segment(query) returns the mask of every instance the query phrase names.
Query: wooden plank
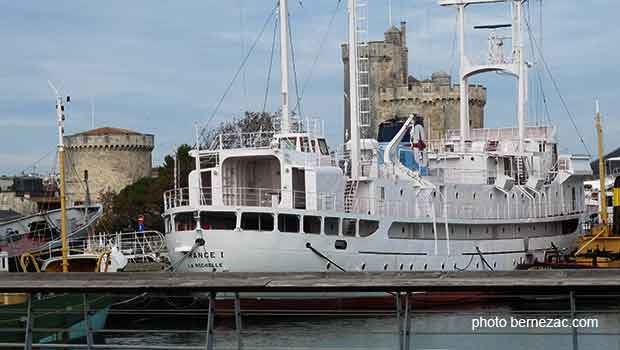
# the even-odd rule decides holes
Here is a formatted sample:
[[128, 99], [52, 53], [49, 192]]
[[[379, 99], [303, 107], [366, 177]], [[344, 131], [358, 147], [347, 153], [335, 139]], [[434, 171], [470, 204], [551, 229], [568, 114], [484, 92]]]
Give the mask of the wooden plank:
[[336, 272], [324, 273], [171, 273], [167, 272], [113, 273], [10, 273], [0, 274], [0, 292], [144, 292], [180, 293], [189, 292], [272, 292], [367, 291], [493, 291], [504, 292], [529, 290], [544, 293], [562, 291], [620, 292], [620, 270], [612, 269], [601, 269], [597, 270], [565, 270], [496, 272], [352, 272], [340, 273]]

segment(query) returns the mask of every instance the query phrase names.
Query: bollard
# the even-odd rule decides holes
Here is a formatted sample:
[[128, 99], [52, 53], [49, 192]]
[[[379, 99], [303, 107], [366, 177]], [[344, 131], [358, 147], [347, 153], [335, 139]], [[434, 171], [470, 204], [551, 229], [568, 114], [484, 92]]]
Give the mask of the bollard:
[[613, 188], [613, 231], [612, 231], [614, 235], [620, 235], [620, 175], [615, 180]]

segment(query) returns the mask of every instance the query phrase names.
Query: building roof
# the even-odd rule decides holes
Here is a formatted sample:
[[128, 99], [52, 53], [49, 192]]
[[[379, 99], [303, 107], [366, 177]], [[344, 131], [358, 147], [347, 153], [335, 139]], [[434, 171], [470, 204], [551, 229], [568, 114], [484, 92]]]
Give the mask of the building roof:
[[[620, 157], [620, 147], [602, 157], [607, 161], [613, 161], [614, 163], [618, 161], [617, 158]], [[594, 174], [593, 174], [595, 178], [598, 178], [599, 169], [598, 168], [598, 164], [599, 160], [598, 158], [592, 162], [591, 163], [591, 167], [593, 171]], [[607, 171], [609, 174], [610, 169], [606, 169], [606, 173]]]
[[387, 33], [400, 33], [400, 31], [396, 26], [392, 25], [386, 32]]
[[114, 135], [142, 135], [135, 131], [127, 129], [110, 127], [102, 127], [75, 134], [78, 135], [91, 136]]

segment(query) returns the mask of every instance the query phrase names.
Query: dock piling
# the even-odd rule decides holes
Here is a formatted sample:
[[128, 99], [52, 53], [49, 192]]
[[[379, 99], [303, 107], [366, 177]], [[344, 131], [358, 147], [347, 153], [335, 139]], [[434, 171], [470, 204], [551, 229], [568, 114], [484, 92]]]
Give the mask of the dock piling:
[[213, 350], [215, 341], [214, 336], [215, 309], [215, 304], [216, 292], [209, 292], [209, 303], [208, 308], [207, 327], [206, 350]]
[[92, 326], [90, 322], [90, 309], [89, 307], [87, 294], [83, 294], [83, 313], [85, 329], [86, 334], [87, 348], [89, 350], [91, 350], [94, 344], [93, 336], [92, 331]]
[[238, 350], [242, 350], [243, 348], [243, 344], [241, 332], [242, 328], [242, 322], [241, 315], [240, 302], [239, 293], [235, 293], [234, 307], [235, 309], [235, 329], [237, 340], [237, 348]]
[[[571, 318], [574, 320], [576, 317], [576, 304], [575, 295], [574, 291], [570, 291], [570, 296], [569, 294], [570, 300], [571, 314]], [[577, 329], [573, 324], [572, 331], [572, 342], [573, 346], [572, 349], [574, 350], [578, 350], [578, 338]]]
[[398, 292], [395, 294], [396, 306], [396, 316], [398, 328], [398, 335], [399, 349], [402, 350], [404, 345], [403, 342], [404, 337], [404, 333], [403, 324], [401, 320], [402, 314], [401, 293], [402, 292]]
[[32, 310], [32, 294], [30, 293], [28, 294], [27, 303], [27, 316], [26, 321], [25, 334], [24, 349], [27, 350], [31, 350], [32, 348], [32, 344], [33, 340], [32, 331], [33, 326], [32, 321], [33, 323]]

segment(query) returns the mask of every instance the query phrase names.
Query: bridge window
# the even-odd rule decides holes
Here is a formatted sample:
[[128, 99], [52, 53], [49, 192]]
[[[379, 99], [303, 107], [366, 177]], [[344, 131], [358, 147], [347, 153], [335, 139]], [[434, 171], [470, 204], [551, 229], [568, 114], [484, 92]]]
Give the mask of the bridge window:
[[311, 152], [316, 153], [317, 151], [316, 145], [316, 141], [313, 139], [311, 139]]
[[290, 138], [281, 138], [280, 141], [280, 147], [281, 149], [292, 150], [296, 150], [297, 146], [297, 138], [293, 137], [288, 137]]
[[267, 231], [273, 231], [274, 227], [274, 218], [272, 214], [266, 213], [243, 213], [241, 217], [241, 228], [244, 230]]
[[194, 230], [196, 227], [196, 221], [194, 217], [194, 213], [192, 212], [183, 212], [185, 213], [180, 213], [174, 216], [175, 227], [176, 231], [187, 231]]
[[301, 151], [304, 152], [310, 152], [309, 141], [307, 137], [302, 137], [301, 140]]
[[329, 155], [329, 150], [326, 142], [325, 139], [318, 139], [319, 148], [322, 155]]
[[355, 219], [350, 219], [346, 218], [348, 219], [343, 219], [342, 224], [343, 235], [345, 236], [349, 236], [353, 237], [356, 236], [356, 228], [357, 220]]
[[305, 233], [312, 234], [320, 234], [321, 230], [321, 217], [317, 216], [304, 216], [303, 219], [303, 230]]
[[339, 233], [339, 229], [340, 219], [336, 217], [325, 217], [324, 222], [324, 231], [326, 235], [336, 235], [336, 237]]
[[298, 233], [300, 228], [300, 221], [299, 216], [290, 214], [279, 214], [278, 217], [278, 230], [281, 232]]
[[233, 230], [236, 228], [236, 213], [232, 212], [201, 212], [201, 225], [203, 229], [210, 229]]
[[360, 220], [359, 223], [359, 233], [360, 237], [366, 237], [371, 235], [377, 231], [379, 226], [379, 222], [374, 220]]

